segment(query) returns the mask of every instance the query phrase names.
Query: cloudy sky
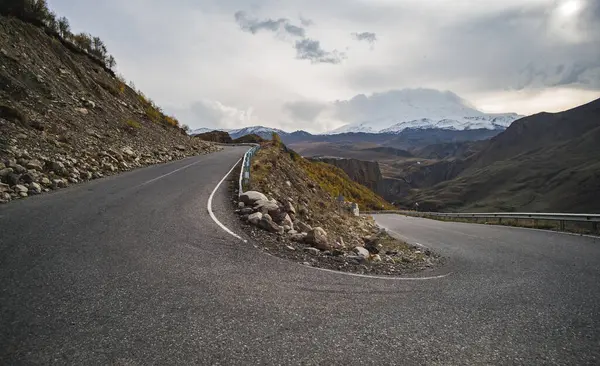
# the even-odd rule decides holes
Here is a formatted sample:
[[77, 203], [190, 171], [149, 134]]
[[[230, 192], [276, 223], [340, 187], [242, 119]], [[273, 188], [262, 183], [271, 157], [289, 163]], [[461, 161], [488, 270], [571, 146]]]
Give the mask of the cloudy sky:
[[600, 97], [600, 0], [594, 0], [267, 0], [48, 0], [52, 9], [70, 19], [74, 31], [87, 31], [102, 38], [118, 62], [118, 71], [167, 110], [192, 127], [212, 127], [233, 128], [260, 124], [287, 130], [305, 129], [312, 132], [322, 132], [353, 121], [336, 113], [335, 106], [360, 94], [368, 95], [409, 88], [428, 88], [453, 91], [484, 112], [516, 112], [522, 114], [563, 110]]

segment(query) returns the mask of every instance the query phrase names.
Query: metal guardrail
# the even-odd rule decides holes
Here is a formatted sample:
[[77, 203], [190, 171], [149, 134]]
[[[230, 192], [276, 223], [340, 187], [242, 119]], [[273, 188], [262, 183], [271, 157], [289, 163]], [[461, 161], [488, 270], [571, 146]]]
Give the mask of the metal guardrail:
[[600, 214], [583, 214], [561, 213], [451, 213], [429, 212], [407, 211], [369, 211], [364, 214], [399, 214], [408, 216], [425, 217], [459, 218], [468, 219], [498, 219], [501, 224], [502, 219], [511, 219], [518, 220], [520, 219], [535, 220], [559, 221], [562, 231], [565, 227], [565, 222], [588, 222], [592, 223], [596, 231], [600, 218]]
[[255, 144], [241, 144], [238, 146], [252, 146], [244, 155], [242, 162], [242, 166], [240, 172], [239, 183], [239, 187], [238, 194], [241, 195], [244, 191], [244, 186], [247, 186], [250, 180], [250, 175], [251, 159], [259, 149], [261, 145]]

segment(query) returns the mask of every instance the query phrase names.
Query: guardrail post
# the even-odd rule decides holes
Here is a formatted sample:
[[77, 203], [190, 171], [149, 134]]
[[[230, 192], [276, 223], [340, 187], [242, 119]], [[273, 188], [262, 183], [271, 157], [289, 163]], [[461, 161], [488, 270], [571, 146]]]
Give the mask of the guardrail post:
[[593, 222], [593, 229], [594, 233], [597, 233], [598, 231], [598, 222]]
[[538, 227], [538, 221], [539, 220], [535, 219], [533, 221], [533, 227], [536, 228]]
[[565, 222], [564, 220], [560, 220], [559, 224], [560, 226], [560, 230], [563, 231], [565, 230]]
[[498, 224], [501, 225], [502, 225], [502, 219], [500, 216], [498, 219]]

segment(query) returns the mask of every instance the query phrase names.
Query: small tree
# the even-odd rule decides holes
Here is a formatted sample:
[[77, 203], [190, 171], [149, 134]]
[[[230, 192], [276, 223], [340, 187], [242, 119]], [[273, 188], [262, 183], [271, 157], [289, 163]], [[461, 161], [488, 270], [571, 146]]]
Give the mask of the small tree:
[[55, 13], [51, 11], [49, 11], [47, 17], [45, 21], [46, 26], [51, 30], [56, 33], [59, 33], [59, 25]]
[[92, 49], [92, 40], [90, 35], [82, 32], [73, 36], [73, 39], [74, 43], [82, 49], [90, 53], [91, 53]]
[[47, 0], [25, 0], [25, 9], [27, 16], [45, 24], [50, 15], [50, 11], [47, 4]]
[[69, 20], [65, 17], [60, 17], [58, 20], [58, 27], [59, 33], [63, 39], [67, 39], [71, 38], [70, 25]]
[[[106, 65], [109, 69], [114, 70], [114, 69], [116, 65], [116, 61], [112, 55], [109, 55], [107, 59], [106, 60]], [[124, 84], [125, 84], [124, 80], [123, 83]]]

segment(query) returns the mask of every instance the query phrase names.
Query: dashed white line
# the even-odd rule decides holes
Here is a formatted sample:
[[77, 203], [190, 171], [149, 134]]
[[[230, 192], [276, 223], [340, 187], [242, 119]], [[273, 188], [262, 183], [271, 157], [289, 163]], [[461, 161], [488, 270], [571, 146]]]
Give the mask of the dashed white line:
[[202, 162], [202, 160], [198, 160], [198, 161], [189, 164], [170, 172], [157, 177], [147, 181], [139, 185], [138, 187], [140, 187], [156, 181], [163, 178], [168, 176], [185, 169], [189, 167], [197, 164], [201, 162]]
[[213, 221], [221, 227], [225, 231], [236, 238], [246, 243], [247, 241], [232, 231], [219, 221], [214, 214], [212, 208], [212, 201], [215, 194], [218, 189], [223, 182], [231, 173], [239, 163], [242, 159], [240, 158], [233, 166], [229, 171], [221, 180], [216, 186], [209, 197], [207, 207], [209, 214]]

